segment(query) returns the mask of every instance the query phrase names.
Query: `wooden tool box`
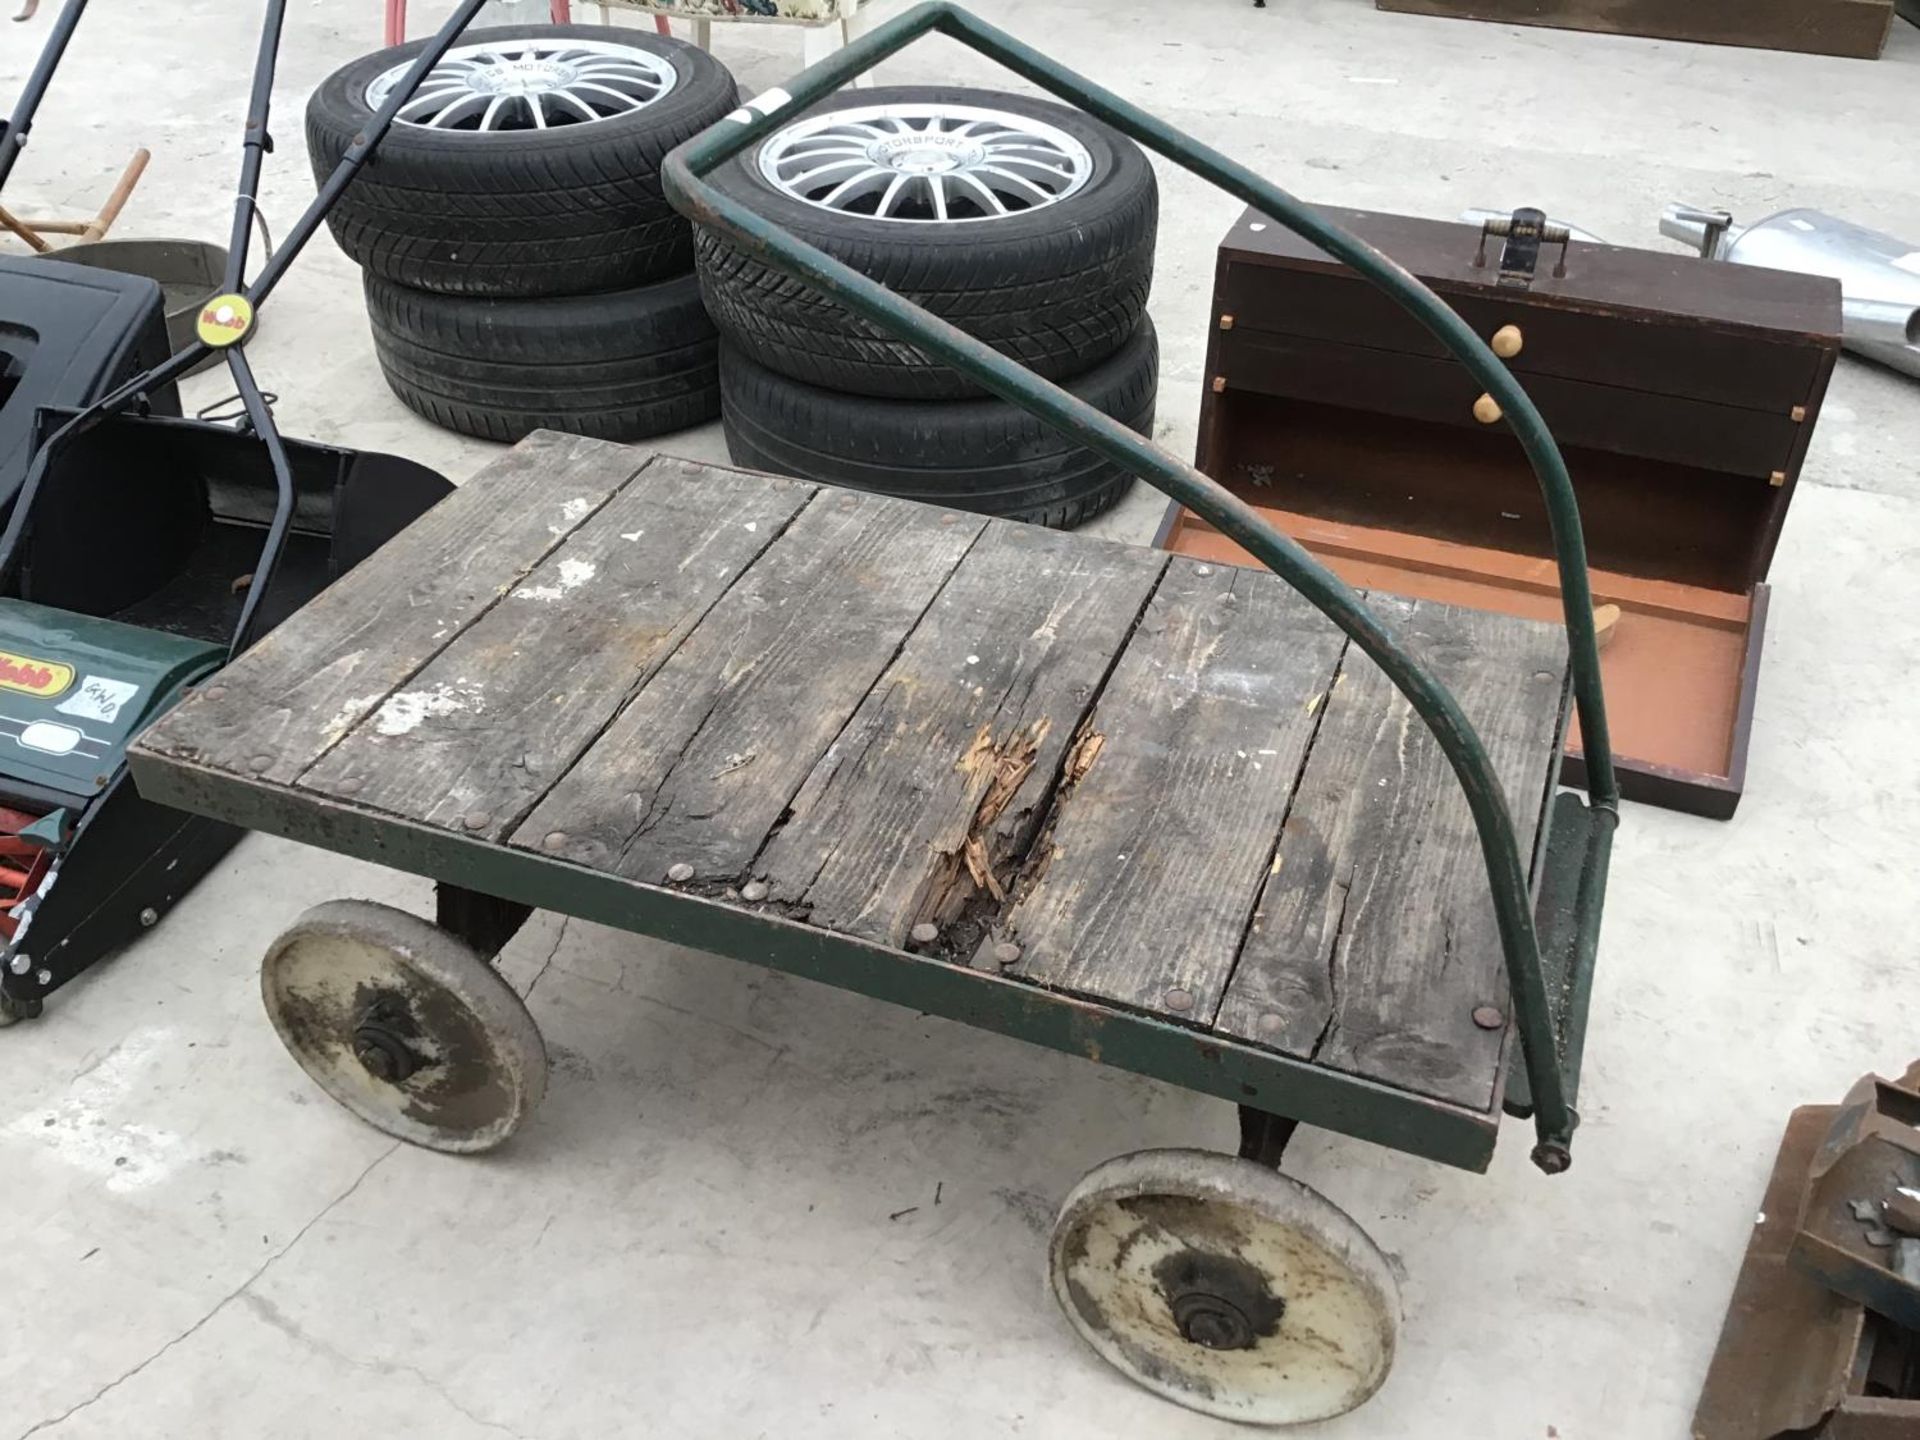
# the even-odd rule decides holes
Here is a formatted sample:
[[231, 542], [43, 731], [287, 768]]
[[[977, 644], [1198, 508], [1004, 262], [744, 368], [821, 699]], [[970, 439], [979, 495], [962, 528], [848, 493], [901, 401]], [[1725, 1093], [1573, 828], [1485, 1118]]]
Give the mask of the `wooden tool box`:
[[[1597, 605], [1621, 607], [1602, 652], [1610, 719], [1627, 797], [1725, 819], [1741, 796], [1767, 607], [1766, 575], [1839, 347], [1840, 289], [1834, 281], [1607, 245], [1538, 243], [1538, 212], [1522, 212], [1517, 236], [1489, 238], [1470, 225], [1332, 208], [1324, 213], [1397, 259], [1447, 300], [1518, 374], [1563, 448], [1580, 499]], [[1253, 503], [1354, 585], [1543, 619], [1561, 615], [1548, 522], [1531, 468], [1489, 398], [1424, 328], [1318, 248], [1249, 210], [1221, 244], [1197, 466]], [[1246, 564], [1251, 558], [1195, 515], [1174, 506], [1159, 542], [1181, 553]], [[1562, 778], [1583, 778], [1575, 733]]]
[[1882, 53], [1895, 12], [1896, 0], [1375, 0], [1379, 10], [1677, 40], [1874, 60]]

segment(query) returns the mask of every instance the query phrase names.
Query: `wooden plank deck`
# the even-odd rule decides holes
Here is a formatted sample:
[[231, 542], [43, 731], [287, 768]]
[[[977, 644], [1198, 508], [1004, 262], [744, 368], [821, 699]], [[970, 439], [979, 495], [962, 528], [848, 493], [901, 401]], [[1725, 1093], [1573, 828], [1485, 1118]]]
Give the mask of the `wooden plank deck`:
[[[499, 851], [564, 861], [638, 887], [676, 891], [1180, 1025], [1483, 1117], [1498, 1112], [1507, 1034], [1503, 969], [1470, 816], [1435, 742], [1376, 668], [1277, 577], [920, 505], [543, 434], [523, 442], [148, 731], [136, 747], [135, 778], [187, 773], [314, 804], [313, 843], [328, 844], [326, 811], [451, 832]], [[1565, 639], [1550, 625], [1378, 597], [1481, 727], [1529, 850], [1543, 813], [1565, 720]]]

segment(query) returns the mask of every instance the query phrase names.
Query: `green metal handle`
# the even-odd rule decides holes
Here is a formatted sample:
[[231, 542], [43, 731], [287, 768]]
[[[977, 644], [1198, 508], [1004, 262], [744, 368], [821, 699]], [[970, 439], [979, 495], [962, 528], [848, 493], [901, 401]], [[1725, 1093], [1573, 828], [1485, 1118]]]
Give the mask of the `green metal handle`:
[[672, 152], [662, 168], [666, 191], [675, 208], [758, 258], [805, 280], [831, 299], [964, 373], [989, 391], [1032, 413], [1197, 512], [1303, 594], [1380, 666], [1435, 735], [1466, 794], [1483, 852], [1535, 1110], [1535, 1163], [1550, 1174], [1566, 1170], [1576, 1121], [1556, 1046], [1524, 860], [1504, 795], [1483, 743], [1453, 697], [1338, 577], [1227, 489], [987, 345], [793, 236], [701, 178], [769, 134], [785, 112], [806, 107], [926, 33], [937, 31], [960, 41], [1218, 185], [1345, 262], [1415, 315], [1499, 401], [1541, 481], [1559, 565], [1592, 805], [1612, 811], [1617, 805], [1581, 524], [1566, 465], [1536, 408], [1503, 364], [1459, 317], [1405, 269], [1264, 180], [945, 0], [929, 0], [880, 27], [780, 88], [766, 92]]

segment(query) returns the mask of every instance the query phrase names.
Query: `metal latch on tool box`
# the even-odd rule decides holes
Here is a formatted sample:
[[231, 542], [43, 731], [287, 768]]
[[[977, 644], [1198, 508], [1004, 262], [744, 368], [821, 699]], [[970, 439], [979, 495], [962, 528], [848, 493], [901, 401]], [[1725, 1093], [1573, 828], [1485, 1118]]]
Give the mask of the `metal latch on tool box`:
[[1496, 284], [1505, 288], [1528, 289], [1535, 278], [1540, 248], [1544, 244], [1560, 246], [1559, 258], [1552, 272], [1553, 278], [1563, 278], [1567, 272], [1567, 252], [1571, 234], [1568, 227], [1549, 221], [1544, 212], [1536, 208], [1523, 207], [1504, 217], [1490, 217], [1482, 221], [1480, 240], [1473, 262], [1474, 269], [1485, 268], [1488, 237], [1503, 239]]

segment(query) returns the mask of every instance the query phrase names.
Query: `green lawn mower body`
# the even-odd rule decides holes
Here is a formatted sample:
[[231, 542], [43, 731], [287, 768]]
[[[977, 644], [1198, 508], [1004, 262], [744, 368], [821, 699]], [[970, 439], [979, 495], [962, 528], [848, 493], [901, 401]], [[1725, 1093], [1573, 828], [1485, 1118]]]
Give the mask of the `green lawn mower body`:
[[[238, 839], [241, 831], [144, 801], [128, 782], [124, 752], [135, 735], [228, 662], [248, 592], [262, 586], [253, 636], [267, 631], [452, 490], [442, 476], [403, 458], [284, 440], [295, 483], [292, 527], [270, 573], [258, 573], [276, 502], [276, 479], [261, 439], [236, 426], [165, 417], [117, 416], [96, 425], [63, 453], [38, 490], [12, 595], [0, 596], [0, 1021], [34, 1016], [53, 991], [157, 922]], [[41, 427], [57, 426], [73, 412], [48, 410]]]

